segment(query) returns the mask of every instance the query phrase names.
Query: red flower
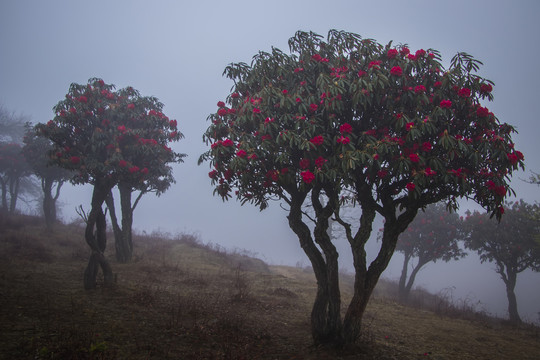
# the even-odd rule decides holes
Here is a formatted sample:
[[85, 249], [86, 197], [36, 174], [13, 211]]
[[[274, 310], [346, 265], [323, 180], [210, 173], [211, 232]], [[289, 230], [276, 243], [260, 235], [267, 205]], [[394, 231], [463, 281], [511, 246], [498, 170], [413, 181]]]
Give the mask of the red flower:
[[436, 81], [438, 82], [435, 82], [433, 86], [436, 88], [440, 87], [441, 85], [442, 87], [442, 82], [440, 81]]
[[317, 136], [315, 136], [309, 141], [315, 145], [322, 145], [324, 141], [324, 137], [321, 135]]
[[177, 120], [172, 120], [169, 122], [170, 128], [172, 128], [173, 129], [177, 127]]
[[493, 89], [491, 84], [481, 84], [480, 91], [483, 93], [490, 93], [492, 90]]
[[487, 180], [489, 181], [486, 181], [486, 185], [488, 189], [488, 190], [493, 191], [494, 191], [496, 187], [495, 183], [491, 180]]
[[418, 155], [413, 153], [414, 154], [409, 154], [409, 158], [411, 162], [416, 163], [420, 162], [418, 161], [420, 160]]
[[428, 176], [433, 176], [437, 173], [430, 168], [431, 167], [426, 167], [425, 170], [425, 175]]
[[425, 56], [426, 52], [424, 49], [420, 49], [416, 51], [415, 56], [417, 57], [421, 57]]
[[143, 175], [149, 174], [147, 173], [149, 172], [148, 167], [147, 169], [146, 167], [142, 169], [141, 172]]
[[[508, 153], [507, 156], [508, 159], [512, 165], [514, 165], [519, 162], [518, 161], [523, 159], [523, 155], [521, 152], [516, 152], [514, 153]], [[519, 153], [519, 157], [518, 154], [518, 153]]]
[[378, 69], [381, 63], [380, 59], [375, 61], [371, 61], [368, 65], [369, 70], [370, 69], [373, 68]]
[[226, 108], [220, 108], [217, 113], [220, 116], [224, 116], [228, 114], [228, 112]]
[[301, 159], [299, 163], [299, 166], [301, 169], [305, 169], [309, 168], [310, 164], [310, 160], [306, 158], [302, 158], [304, 159]]
[[479, 106], [477, 109], [477, 113], [476, 111], [478, 117], [485, 117], [489, 116], [489, 110], [487, 108]]
[[77, 100], [82, 103], [87, 103], [87, 99], [88, 100], [86, 96], [80, 96]]
[[300, 72], [304, 70], [303, 68], [295, 68], [294, 72], [296, 73]]
[[314, 104], [310, 104], [310, 111], [315, 112], [317, 110], [318, 106], [319, 105]]
[[221, 108], [221, 107], [225, 107], [225, 103], [222, 101], [218, 101], [217, 106]]
[[424, 142], [422, 145], [422, 149], [424, 152], [428, 152], [432, 150], [432, 144], [429, 142]]
[[404, 56], [410, 53], [410, 51], [407, 47], [403, 47], [400, 51], [400, 53], [403, 57]]
[[357, 74], [358, 74], [358, 77], [361, 77], [367, 74], [368, 73], [362, 70], [359, 70]]
[[452, 102], [449, 100], [442, 100], [440, 103], [440, 107], [443, 108], [450, 108], [452, 106]]
[[300, 103], [302, 101], [301, 98], [297, 97], [295, 101], [298, 103]]
[[471, 95], [471, 90], [468, 88], [463, 88], [459, 90], [458, 91], [458, 96], [465, 98], [470, 97]]
[[234, 142], [230, 139], [225, 139], [221, 144], [225, 147], [227, 147], [234, 146]]
[[394, 66], [390, 71], [391, 75], [397, 76], [401, 76], [402, 74], [402, 68], [399, 66]]
[[315, 160], [315, 165], [319, 168], [320, 168], [328, 161], [325, 159], [321, 156]]
[[133, 167], [129, 168], [129, 172], [133, 174], [134, 173], [138, 172], [141, 169], [137, 166], [131, 166]]
[[349, 143], [350, 142], [350, 138], [348, 137], [341, 136], [341, 137], [337, 139], [337, 142], [342, 144], [345, 145]]
[[391, 59], [395, 58], [398, 54], [398, 50], [394, 49], [389, 49], [387, 53], [387, 57], [390, 59]]
[[341, 134], [350, 133], [352, 132], [352, 126], [350, 124], [346, 123], [345, 123], [340, 126], [339, 130]]
[[70, 113], [75, 114], [77, 111], [75, 108], [71, 107], [69, 110]]
[[121, 167], [122, 168], [127, 166], [127, 161], [123, 160], [120, 160], [118, 164], [120, 168]]
[[254, 114], [258, 114], [262, 112], [261, 111], [259, 108], [254, 108], [253, 111]]
[[426, 91], [426, 90], [425, 86], [421, 85], [419, 85], [414, 88], [415, 93], [425, 93]]
[[301, 174], [303, 181], [307, 184], [311, 183], [315, 178], [315, 176], [312, 172], [308, 171], [302, 171]]
[[236, 92], [231, 94], [231, 98], [239, 98], [240, 94], [239, 96], [239, 93]]
[[136, 106], [132, 103], [130, 104], [128, 104], [127, 107], [129, 109], [134, 109], [135, 107]]
[[123, 133], [127, 132], [126, 131], [126, 129], [125, 125], [120, 125], [122, 126], [118, 126], [117, 129], [119, 131]]
[[406, 189], [410, 192], [414, 190], [415, 188], [415, 184], [410, 182], [406, 185]]
[[80, 158], [76, 156], [73, 156], [70, 158], [70, 162], [75, 165], [79, 163], [80, 163]]
[[505, 186], [496, 186], [494, 190], [497, 195], [501, 197], [504, 197], [506, 194], [506, 190]]
[[414, 122], [410, 122], [406, 124], [406, 130], [409, 131], [414, 127]]
[[245, 150], [241, 149], [237, 151], [236, 155], [241, 158], [247, 157], [246, 156], [247, 154]]

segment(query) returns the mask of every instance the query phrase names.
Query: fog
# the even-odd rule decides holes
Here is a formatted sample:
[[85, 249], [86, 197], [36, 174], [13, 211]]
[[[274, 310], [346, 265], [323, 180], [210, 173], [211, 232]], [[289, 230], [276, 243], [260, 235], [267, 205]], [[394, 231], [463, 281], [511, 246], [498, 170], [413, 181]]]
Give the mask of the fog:
[[[419, 1], [277, 1], [267, 2], [241, 1], [135, 1], [131, 0], [79, 2], [73, 1], [5, 0], [0, 3], [0, 103], [10, 110], [29, 116], [34, 123], [49, 121], [53, 116], [52, 107], [65, 96], [71, 82], [84, 83], [91, 77], [99, 77], [119, 88], [131, 85], [145, 95], [155, 96], [165, 104], [164, 112], [172, 119], [176, 119], [186, 138], [174, 145], [174, 150], [188, 155], [183, 164], [175, 165], [176, 184], [161, 197], [145, 195], [134, 213], [134, 226], [139, 232], [190, 233], [198, 235], [201, 241], [215, 243], [231, 250], [244, 249], [273, 264], [309, 264], [286, 220], [285, 213], [276, 202], [263, 212], [248, 204], [244, 206], [234, 200], [224, 203], [212, 194], [208, 164], [197, 165], [198, 156], [206, 150], [201, 137], [208, 124], [205, 117], [216, 110], [217, 101], [225, 99], [232, 85], [221, 73], [230, 62], [249, 62], [259, 50], [268, 51], [273, 46], [288, 52], [287, 41], [298, 30], [313, 31], [325, 36], [329, 29], [347, 30], [381, 42], [407, 43], [412, 50], [432, 48], [440, 50], [446, 65], [457, 51], [465, 51], [483, 62], [480, 75], [494, 81], [494, 102], [488, 106], [501, 120], [516, 126], [519, 132], [514, 138], [516, 148], [525, 154], [526, 171], [517, 173], [511, 181], [517, 197], [531, 203], [540, 200], [540, 187], [526, 183], [531, 171], [540, 172], [537, 104], [540, 93], [539, 49], [538, 45], [540, 1], [470, 1], [460, 0], [449, 2]], [[486, 310], [505, 317], [507, 303], [504, 284], [489, 263], [481, 264], [476, 256], [472, 254], [458, 262], [429, 264], [417, 277], [416, 284], [436, 293], [451, 290], [454, 298], [481, 302]], [[517, 295], [520, 314], [524, 320], [537, 321], [540, 310], [540, 273], [521, 273], [518, 278]], [[91, 192], [89, 186], [67, 186], [63, 188], [60, 199], [61, 213], [65, 221], [76, 220], [75, 208], [79, 205], [89, 208]], [[382, 277], [397, 279], [400, 273], [402, 257], [397, 253]], [[351, 260], [345, 240], [339, 240], [341, 267], [346, 270], [351, 268]], [[373, 256], [377, 244], [374, 235], [369, 246], [369, 255]], [[462, 204], [461, 211], [476, 205]]]

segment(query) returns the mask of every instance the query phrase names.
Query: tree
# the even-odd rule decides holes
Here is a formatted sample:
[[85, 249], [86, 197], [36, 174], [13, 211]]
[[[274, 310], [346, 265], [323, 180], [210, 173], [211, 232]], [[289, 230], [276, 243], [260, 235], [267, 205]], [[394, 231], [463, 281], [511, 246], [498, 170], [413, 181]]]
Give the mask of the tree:
[[53, 224], [57, 221], [57, 215], [56, 202], [60, 195], [61, 188], [65, 181], [69, 180], [73, 173], [63, 168], [56, 166], [50, 164], [50, 154], [53, 149], [53, 145], [50, 140], [42, 137], [37, 134], [34, 128], [27, 122], [26, 131], [23, 141], [24, 141], [23, 153], [26, 160], [33, 172], [41, 180], [41, 188], [43, 192], [43, 202], [42, 207], [47, 228], [52, 228]]
[[521, 200], [511, 203], [507, 203], [507, 208], [504, 216], [500, 222], [496, 222], [487, 215], [476, 211], [472, 213], [468, 212], [465, 222], [466, 235], [465, 244], [467, 248], [477, 252], [482, 263], [488, 261], [496, 264], [495, 270], [500, 276], [505, 284], [508, 301], [508, 311], [510, 320], [519, 323], [521, 319], [518, 312], [516, 295], [514, 291], [518, 274], [528, 269], [535, 271], [540, 271], [540, 245], [535, 241], [535, 237], [540, 231], [540, 221], [532, 215], [539, 213], [539, 208], [538, 204], [532, 205]]
[[[123, 264], [131, 260], [133, 250], [132, 233], [133, 213], [139, 201], [144, 194], [152, 192], [159, 196], [168, 189], [175, 180], [172, 174], [172, 167], [168, 164], [176, 162], [182, 162], [186, 154], [180, 154], [169, 151], [151, 152], [145, 151], [139, 145], [144, 143], [158, 145], [155, 139], [159, 138], [159, 132], [163, 130], [159, 127], [149, 125], [147, 118], [141, 118], [136, 121], [130, 121], [129, 131], [134, 134], [133, 141], [124, 143], [123, 153], [124, 167], [131, 172], [135, 168], [129, 166], [137, 163], [145, 164], [146, 177], [140, 178], [124, 175], [117, 185], [120, 194], [121, 220], [121, 227], [118, 223], [112, 191], [106, 199], [106, 203], [109, 210], [115, 236], [116, 259]], [[170, 139], [178, 140], [184, 136], [177, 130], [177, 120], [170, 120], [161, 111], [162, 105], [156, 103], [156, 100], [141, 96], [139, 92], [130, 87], [117, 92], [118, 96], [126, 98], [137, 108], [149, 108], [153, 106], [154, 110], [148, 112], [164, 119], [168, 124]], [[135, 190], [139, 192], [132, 204], [132, 195]], [[152, 104], [148, 104], [149, 100]]]
[[31, 175], [31, 170], [23, 155], [21, 146], [16, 143], [0, 143], [0, 183], [2, 190], [2, 210], [11, 213], [15, 213], [17, 201], [18, 200], [21, 188], [21, 181], [26, 177]]
[[7, 109], [2, 105], [0, 105], [0, 142], [13, 143], [21, 143], [24, 135], [24, 128], [25, 124], [29, 121], [28, 117], [24, 115], [18, 115], [14, 112], [12, 112]]
[[[408, 227], [407, 230], [400, 235], [395, 250], [404, 254], [404, 261], [402, 271], [399, 282], [399, 297], [401, 301], [406, 301], [419, 271], [430, 262], [435, 262], [438, 260], [442, 260], [446, 262], [464, 257], [466, 254], [460, 247], [458, 241], [460, 238], [461, 220], [457, 213], [453, 212], [448, 212], [443, 203], [429, 205], [424, 212], [420, 212]], [[409, 262], [414, 258], [418, 259], [416, 263], [412, 268], [412, 272], [408, 275]]]
[[[216, 193], [225, 200], [235, 195], [242, 204], [251, 203], [263, 210], [273, 198], [287, 203], [289, 224], [311, 262], [317, 281], [317, 292], [311, 315], [311, 329], [315, 343], [348, 343], [356, 341], [360, 333], [362, 316], [371, 294], [383, 270], [387, 267], [395, 248], [399, 234], [405, 230], [418, 211], [430, 204], [445, 201], [452, 208], [456, 208], [459, 196], [471, 198], [500, 218], [500, 206], [509, 188], [507, 181], [513, 170], [523, 165], [523, 155], [515, 150], [511, 138], [513, 127], [499, 122], [488, 109], [479, 104], [482, 99], [491, 99], [492, 83], [475, 74], [480, 62], [461, 52], [453, 58], [449, 69], [443, 70], [438, 52], [420, 49], [413, 54], [405, 45], [385, 46], [351, 33], [331, 30], [326, 41], [320, 35], [298, 31], [289, 41], [290, 55], [276, 49], [254, 55], [251, 65], [237, 62], [226, 67], [224, 74], [235, 82], [230, 95], [218, 104], [218, 111], [208, 116], [211, 122], [202, 139], [212, 146], [200, 157], [199, 162], [209, 161], [212, 168], [209, 174]], [[338, 253], [327, 232], [332, 215], [343, 227], [352, 250], [355, 274], [354, 294], [342, 321], [338, 273]], [[371, 234], [373, 221], [378, 212], [385, 220], [380, 250], [375, 259], [368, 265], [364, 248]], [[348, 222], [340, 217], [340, 205], [350, 201], [362, 210], [357, 225]], [[309, 197], [313, 206], [315, 225], [310, 229], [303, 217], [302, 206]], [[495, 183], [495, 188], [485, 187], [487, 179]], [[353, 196], [342, 196], [344, 189]]]
[[176, 127], [161, 111], [163, 106], [155, 97], [142, 97], [131, 87], [115, 92], [114, 85], [106, 84], [102, 79], [92, 78], [85, 84], [71, 84], [66, 98], [58, 103], [54, 108], [56, 116], [46, 124], [36, 125], [39, 135], [50, 139], [55, 146], [51, 156], [54, 164], [77, 173], [72, 179], [72, 183], [89, 183], [93, 185], [93, 193], [85, 231], [85, 239], [92, 251], [88, 265], [85, 271], [84, 282], [85, 289], [92, 289], [96, 287], [97, 274], [101, 266], [105, 284], [112, 284], [113, 276], [111, 267], [103, 254], [106, 247], [106, 222], [102, 206], [113, 187], [119, 183], [130, 182], [142, 182], [151, 177], [161, 174], [150, 174], [150, 169], [163, 168], [154, 164], [175, 159], [179, 156], [167, 146], [169, 142], [179, 140], [181, 136]]

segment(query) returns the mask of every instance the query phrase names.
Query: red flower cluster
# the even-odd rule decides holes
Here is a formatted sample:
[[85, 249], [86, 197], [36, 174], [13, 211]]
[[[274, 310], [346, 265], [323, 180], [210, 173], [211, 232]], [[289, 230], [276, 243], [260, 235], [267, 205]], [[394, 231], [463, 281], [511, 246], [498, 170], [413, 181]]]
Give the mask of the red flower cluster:
[[415, 187], [415, 184], [410, 182], [406, 185], [406, 189], [410, 192], [414, 191]]
[[342, 144], [345, 145], [349, 143], [350, 142], [350, 138], [345, 136], [341, 136], [341, 137], [337, 139], [337, 142]]
[[391, 59], [395, 58], [398, 54], [398, 50], [396, 49], [389, 49], [387, 53], [387, 57], [390, 59]]
[[303, 181], [307, 184], [311, 183], [315, 178], [315, 176], [312, 172], [308, 171], [302, 171], [301, 174]]
[[322, 168], [322, 167], [328, 160], [325, 159], [321, 156], [315, 160], [315, 163], [316, 167], [321, 168]]
[[487, 108], [479, 106], [477, 109], [477, 116], [480, 117], [485, 117], [489, 116], [489, 110]]
[[321, 135], [317, 136], [315, 136], [309, 141], [315, 145], [322, 145], [324, 141], [324, 137]]
[[458, 96], [465, 98], [470, 97], [471, 95], [471, 90], [468, 88], [463, 88], [458, 90]]
[[481, 84], [480, 91], [483, 93], [490, 93], [492, 90], [493, 89], [491, 84]]
[[246, 156], [247, 154], [245, 150], [241, 149], [237, 151], [236, 155], [241, 158], [247, 157]]
[[443, 108], [450, 108], [452, 106], [452, 102], [449, 100], [442, 100], [440, 103], [440, 107]]
[[391, 75], [397, 76], [401, 76], [402, 74], [402, 68], [399, 66], [393, 66], [390, 71]]
[[421, 85], [419, 85], [415, 87], [414, 90], [416, 94], [423, 93], [427, 92], [426, 91], [426, 90], [425, 86]]
[[418, 161], [420, 160], [418, 155], [413, 153], [414, 154], [409, 154], [409, 158], [411, 162], [416, 163], [420, 162]]
[[138, 172], [141, 169], [137, 166], [132, 166], [134, 167], [129, 168], [129, 172], [133, 174], [134, 173]]
[[512, 165], [514, 165], [518, 163], [518, 161], [523, 160], [524, 158], [523, 154], [519, 151], [515, 151], [514, 153], [508, 153], [507, 156], [508, 159]]
[[352, 126], [350, 124], [346, 123], [345, 123], [340, 126], [339, 130], [341, 134], [351, 133], [352, 131]]
[[306, 158], [302, 158], [304, 159], [301, 159], [299, 163], [299, 166], [301, 169], [305, 169], [309, 168], [310, 164], [310, 160]]

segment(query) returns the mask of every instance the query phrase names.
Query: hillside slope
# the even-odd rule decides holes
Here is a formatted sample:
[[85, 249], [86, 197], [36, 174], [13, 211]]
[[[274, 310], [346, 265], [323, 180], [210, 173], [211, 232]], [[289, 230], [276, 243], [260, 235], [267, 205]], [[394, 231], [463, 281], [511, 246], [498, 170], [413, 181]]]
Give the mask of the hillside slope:
[[[5, 359], [540, 359], [540, 329], [530, 327], [516, 328], [495, 320], [472, 321], [441, 316], [432, 312], [403, 306], [379, 295], [371, 301], [365, 316], [362, 345], [340, 350], [311, 347], [309, 316], [316, 287], [312, 272], [298, 268], [269, 266], [261, 261], [238, 254], [228, 254], [215, 247], [205, 246], [188, 234], [166, 239], [159, 236], [136, 236], [134, 262], [120, 265], [114, 261], [112, 238], [109, 238], [109, 256], [116, 278], [116, 286], [88, 292], [82, 289], [82, 276], [89, 254], [83, 239], [83, 228], [73, 225], [61, 225], [53, 232], [46, 232], [40, 219], [28, 217], [7, 218], [0, 216], [0, 358]], [[343, 302], [347, 303], [350, 279], [343, 278]]]

